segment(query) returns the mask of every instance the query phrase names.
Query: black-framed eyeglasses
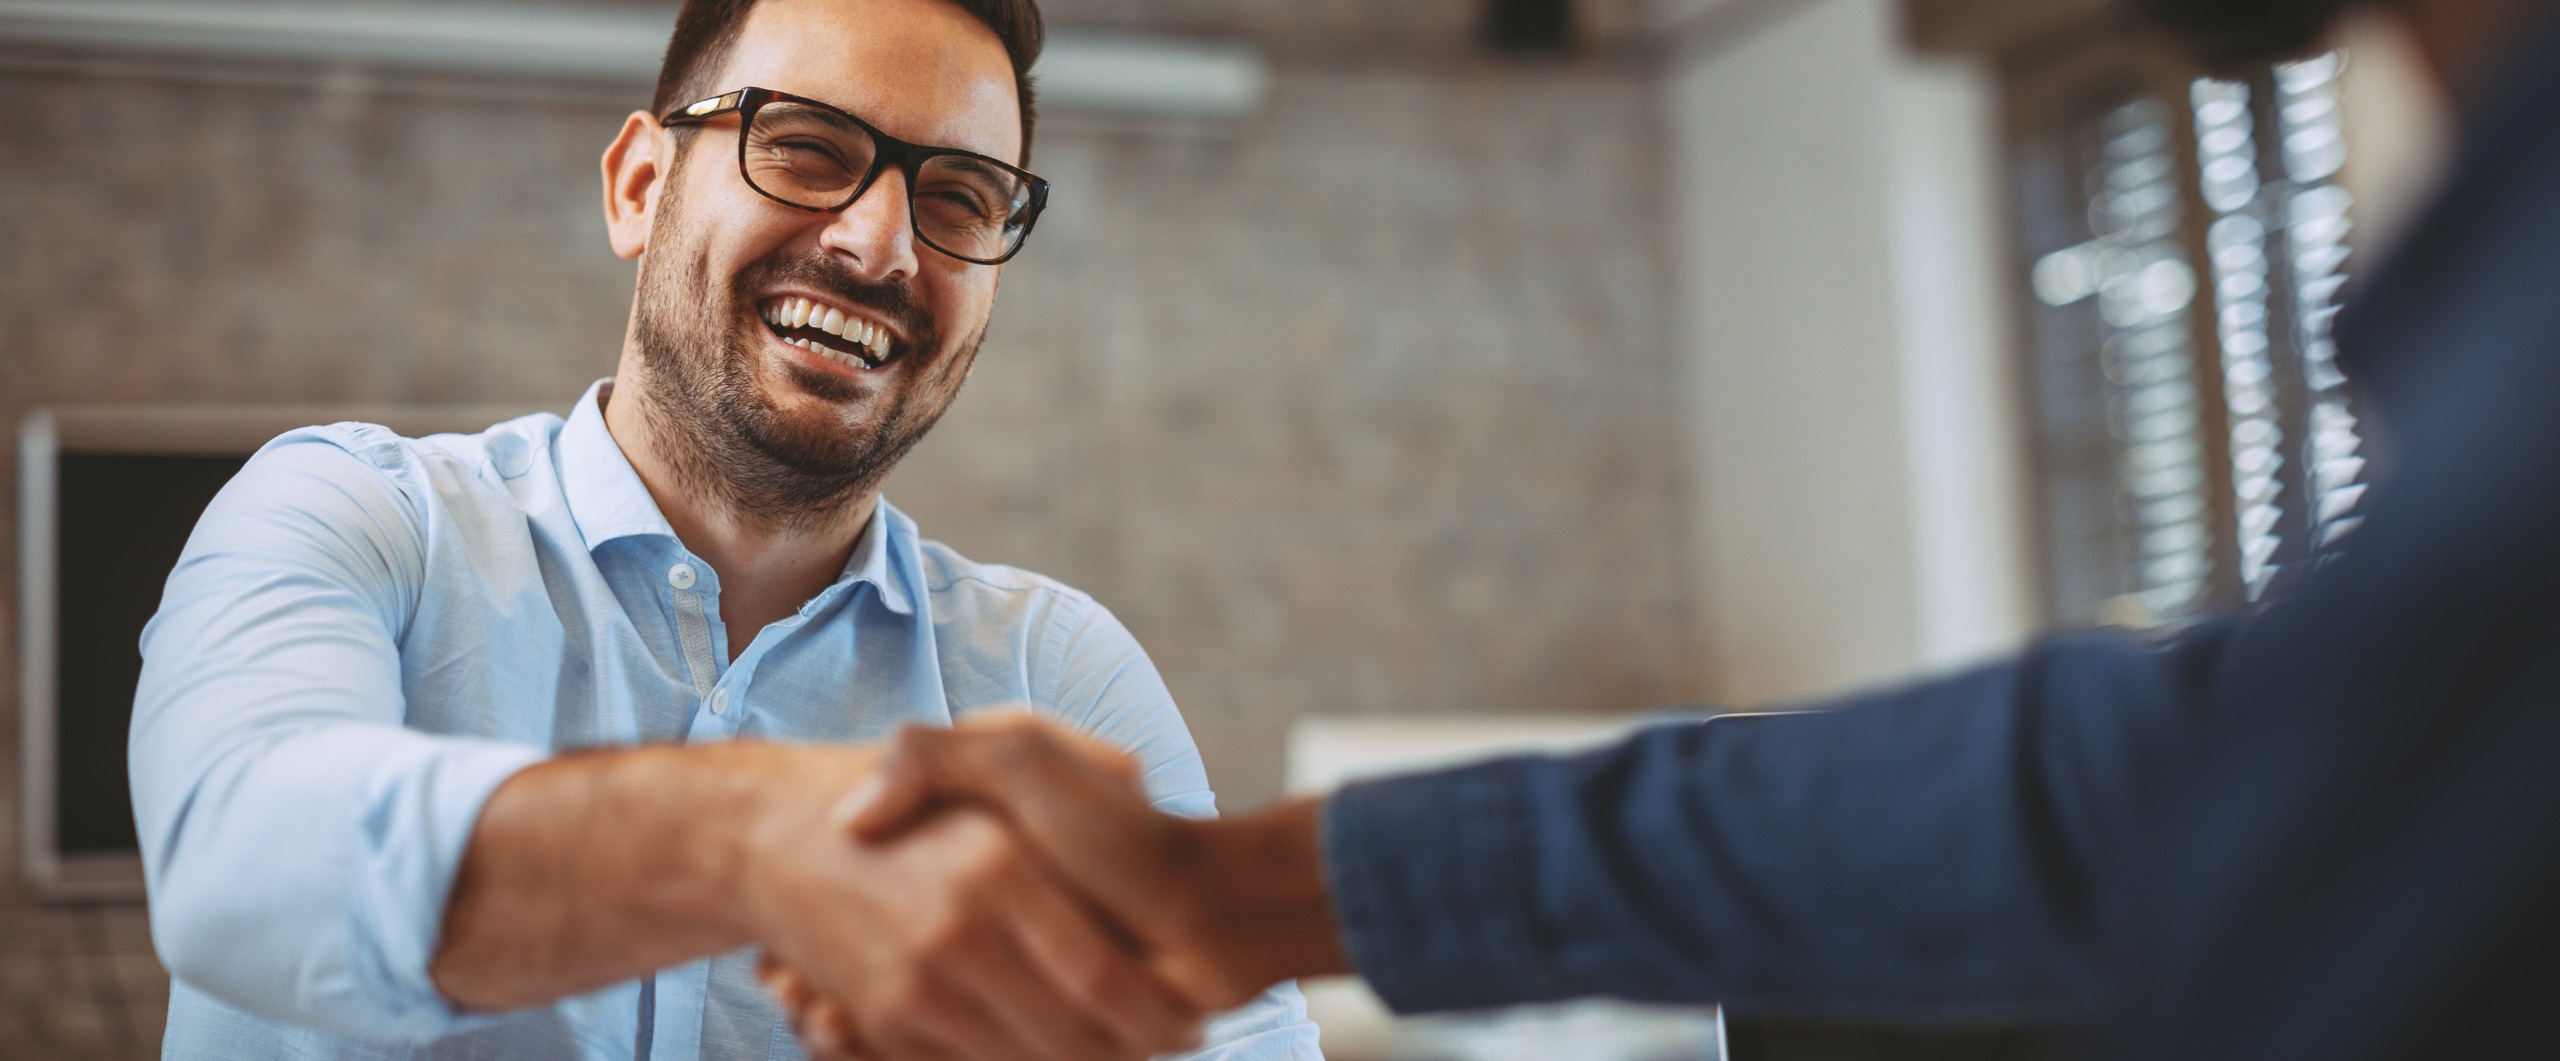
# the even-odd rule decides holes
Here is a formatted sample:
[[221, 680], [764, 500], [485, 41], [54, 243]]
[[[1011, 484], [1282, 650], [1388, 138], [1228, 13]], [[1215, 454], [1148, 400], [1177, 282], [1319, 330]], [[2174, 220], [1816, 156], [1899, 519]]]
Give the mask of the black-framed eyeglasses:
[[913, 144], [888, 135], [842, 109], [823, 102], [759, 87], [747, 87], [693, 103], [663, 116], [662, 126], [698, 125], [733, 111], [741, 115], [738, 159], [743, 179], [757, 192], [784, 205], [812, 212], [838, 212], [856, 202], [888, 169], [897, 168], [908, 181], [911, 224], [918, 239], [938, 251], [974, 264], [1001, 264], [1018, 252], [1047, 202], [1049, 182], [1015, 166], [973, 152]]

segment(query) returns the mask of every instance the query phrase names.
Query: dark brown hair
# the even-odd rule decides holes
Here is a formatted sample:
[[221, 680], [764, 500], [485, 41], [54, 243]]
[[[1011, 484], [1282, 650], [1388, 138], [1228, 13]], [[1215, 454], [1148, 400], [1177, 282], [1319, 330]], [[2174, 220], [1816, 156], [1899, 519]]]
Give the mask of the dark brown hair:
[[[731, 86], [716, 86], [708, 83], [727, 62], [755, 0], [685, 0], [678, 14], [656, 85], [651, 114], [659, 116]], [[1004, 45], [1015, 71], [1020, 113], [1022, 157], [1016, 164], [1027, 164], [1036, 116], [1034, 87], [1030, 72], [1044, 45], [1045, 25], [1036, 0], [946, 0], [984, 23]]]

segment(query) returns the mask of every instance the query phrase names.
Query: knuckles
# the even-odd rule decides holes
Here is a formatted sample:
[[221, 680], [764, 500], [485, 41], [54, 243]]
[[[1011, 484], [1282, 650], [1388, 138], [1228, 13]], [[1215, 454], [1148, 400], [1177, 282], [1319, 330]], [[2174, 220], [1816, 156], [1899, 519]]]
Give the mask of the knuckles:
[[894, 1041], [940, 1013], [943, 1001], [948, 995], [940, 978], [922, 965], [882, 975], [870, 985], [868, 1010], [874, 1015], [888, 1017], [877, 1031], [884, 1041]]
[[[1194, 1007], [1205, 1007], [1209, 1010], [1224, 1010], [1238, 1007], [1258, 996], [1264, 985], [1251, 983], [1224, 967], [1226, 963], [1212, 956], [1195, 954], [1175, 959], [1169, 972], [1179, 980]], [[1194, 1012], [1193, 1017], [1204, 1015]]]
[[977, 919], [960, 910], [954, 909], [931, 917], [916, 927], [910, 951], [915, 966], [947, 966], [965, 963], [985, 950], [986, 932]]
[[964, 894], [984, 898], [1001, 898], [1014, 895], [1028, 883], [1030, 866], [1018, 845], [995, 824], [979, 818], [955, 838], [951, 875], [953, 884]]
[[1068, 988], [1076, 993], [1082, 1001], [1097, 1008], [1118, 1008], [1114, 1003], [1127, 981], [1126, 971], [1104, 955], [1076, 955], [1074, 968], [1068, 971]]

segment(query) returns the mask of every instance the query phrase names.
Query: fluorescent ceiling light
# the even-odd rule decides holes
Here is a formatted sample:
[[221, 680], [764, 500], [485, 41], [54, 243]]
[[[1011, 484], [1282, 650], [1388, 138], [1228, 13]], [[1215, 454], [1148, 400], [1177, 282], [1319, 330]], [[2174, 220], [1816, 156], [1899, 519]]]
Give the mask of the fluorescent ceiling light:
[[[0, 46], [403, 68], [472, 74], [646, 84], [654, 80], [672, 22], [672, 12], [458, 2], [367, 4], [229, 0], [0, 0]], [[1249, 46], [1150, 36], [1064, 30], [1054, 33], [1036, 70], [1044, 107], [1058, 110], [1224, 120], [1252, 112], [1267, 93], [1268, 74], [1262, 57]]]

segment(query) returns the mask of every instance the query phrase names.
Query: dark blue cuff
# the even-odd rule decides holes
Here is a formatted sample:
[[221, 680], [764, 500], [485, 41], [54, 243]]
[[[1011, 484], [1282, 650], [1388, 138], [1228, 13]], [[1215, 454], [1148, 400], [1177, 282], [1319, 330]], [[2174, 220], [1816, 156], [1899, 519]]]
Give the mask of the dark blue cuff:
[[1507, 759], [1440, 772], [1355, 784], [1340, 791], [1327, 803], [1322, 824], [1326, 871], [1344, 942], [1357, 971], [1397, 1013], [1481, 1008], [1535, 1000], [1548, 977], [1535, 930], [1531, 822], [1524, 788], [1536, 759]]

